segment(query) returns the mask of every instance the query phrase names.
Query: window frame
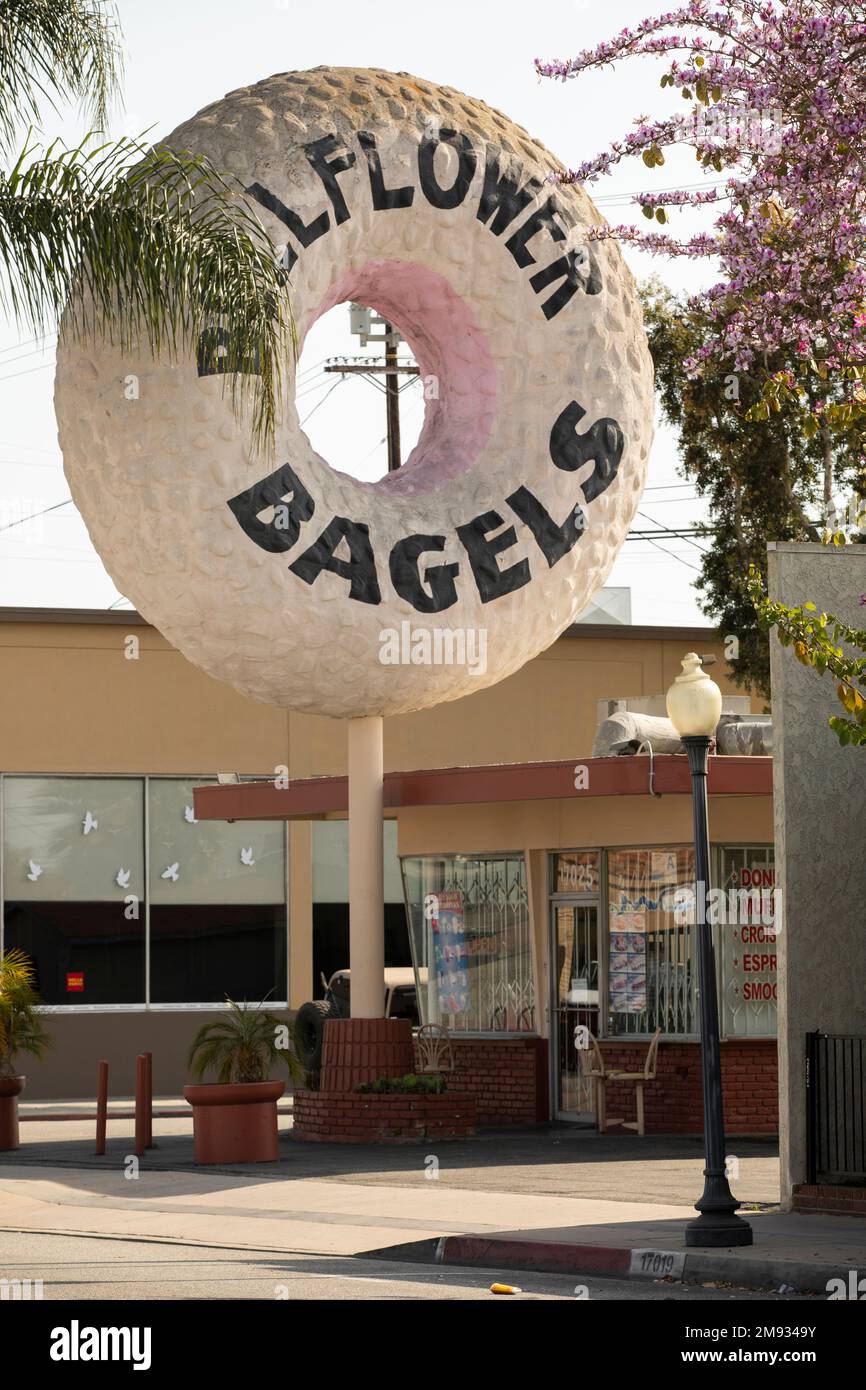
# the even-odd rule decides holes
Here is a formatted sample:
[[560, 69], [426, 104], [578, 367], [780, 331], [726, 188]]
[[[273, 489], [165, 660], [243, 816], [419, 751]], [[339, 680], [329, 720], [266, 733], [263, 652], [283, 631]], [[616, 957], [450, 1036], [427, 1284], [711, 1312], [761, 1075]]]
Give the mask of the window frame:
[[[649, 1042], [652, 1033], [619, 1034], [609, 1031], [609, 910], [608, 857], [610, 852], [693, 849], [693, 842], [677, 842], [603, 845], [564, 845], [547, 851], [547, 897], [549, 908], [559, 900], [576, 896], [588, 901], [597, 901], [599, 926], [604, 938], [600, 951], [600, 986], [599, 1039], [610, 1042], [625, 1043], [632, 1041]], [[570, 852], [596, 852], [600, 853], [599, 886], [597, 899], [590, 893], [555, 893], [554, 888], [556, 855]], [[733, 849], [756, 851], [775, 850], [773, 842], [746, 842], [725, 840], [710, 842], [710, 887], [721, 887], [721, 866], [723, 851]], [[716, 953], [716, 982], [722, 1041], [778, 1042], [778, 1034], [744, 1034], [728, 1032], [724, 1025], [723, 989], [725, 985], [723, 952], [719, 949]], [[690, 1033], [661, 1033], [662, 1041], [700, 1043], [700, 1032]], [[552, 992], [547, 1002], [549, 1008], [552, 1002]]]
[[[192, 781], [206, 785], [212, 785], [217, 774], [196, 772], [149, 773], [119, 772], [32, 771], [0, 772], [0, 956], [5, 951], [5, 822], [6, 808], [5, 787], [7, 780], [40, 778], [54, 780], [128, 781], [143, 784], [144, 809], [143, 824], [143, 841], [144, 895], [143, 902], [145, 960], [145, 998], [141, 1003], [99, 1004], [40, 1004], [39, 1011], [48, 1014], [144, 1013], [197, 1011], [210, 1012], [225, 1010], [225, 1001], [164, 1003], [151, 1001], [150, 872], [150, 805], [149, 788], [152, 781]], [[285, 901], [285, 998], [249, 1001], [252, 1006], [286, 1010], [289, 1006], [291, 961], [290, 946], [290, 858], [289, 823], [283, 822], [283, 885]], [[262, 774], [240, 774], [240, 781], [260, 781]]]
[[532, 1028], [518, 1031], [481, 1029], [465, 1030], [450, 1029], [453, 1038], [500, 1039], [536, 1038], [541, 1036], [539, 1025], [540, 1013], [543, 1003], [540, 996], [539, 964], [531, 885], [530, 850], [523, 848], [518, 850], [449, 851], [427, 851], [411, 854], [398, 854], [404, 898], [404, 908], [413, 961], [419, 1005], [419, 1018], [423, 1018], [421, 1007], [422, 986], [419, 978], [413, 945], [413, 928], [404, 863], [408, 860], [439, 859], [447, 860], [466, 859], [523, 860], [527, 897], [527, 914], [529, 929], [533, 997]]

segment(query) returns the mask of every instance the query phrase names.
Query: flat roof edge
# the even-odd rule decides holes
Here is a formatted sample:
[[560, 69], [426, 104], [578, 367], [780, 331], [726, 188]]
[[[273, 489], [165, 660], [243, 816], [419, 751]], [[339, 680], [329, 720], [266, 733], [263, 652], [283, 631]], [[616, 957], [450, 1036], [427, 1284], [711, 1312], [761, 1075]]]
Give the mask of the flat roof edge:
[[[0, 607], [0, 623], [34, 623], [84, 625], [92, 624], [152, 626], [136, 609], [93, 609], [34, 607]], [[562, 638], [587, 638], [677, 641], [721, 641], [721, 635], [716, 628], [695, 626], [675, 627], [653, 625], [574, 623], [561, 634]]]
[[93, 624], [139, 626], [151, 626], [135, 609], [78, 609], [0, 607], [0, 623], [32, 623], [86, 625]]

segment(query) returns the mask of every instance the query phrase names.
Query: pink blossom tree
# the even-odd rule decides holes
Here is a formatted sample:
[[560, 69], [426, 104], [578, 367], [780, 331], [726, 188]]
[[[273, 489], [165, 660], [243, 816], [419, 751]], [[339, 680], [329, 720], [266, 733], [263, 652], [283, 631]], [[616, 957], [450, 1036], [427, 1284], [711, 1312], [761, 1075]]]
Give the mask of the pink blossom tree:
[[[763, 373], [765, 389], [752, 417], [765, 419], [783, 403], [801, 405], [806, 435], [847, 429], [866, 418], [866, 6], [844, 0], [728, 0], [723, 4], [691, 0], [570, 59], [535, 62], [540, 76], [565, 80], [642, 55], [656, 55], [666, 61], [661, 87], [686, 100], [687, 108], [640, 120], [624, 138], [563, 177], [590, 184], [628, 158], [639, 157], [650, 169], [664, 166], [666, 149], [684, 145], [693, 148], [709, 186], [641, 194], [635, 201], [654, 226], [594, 227], [591, 238], [613, 237], [670, 257], [716, 258], [722, 277], [694, 301], [711, 326], [705, 341], [686, 365], [693, 374], [722, 363], [727, 371]], [[672, 227], [677, 208], [707, 208], [708, 226], [694, 235], [679, 238]], [[802, 390], [804, 377], [827, 381], [826, 401]], [[783, 353], [791, 368], [770, 372], [766, 363]]]
[[[703, 326], [697, 345], [683, 361], [687, 371], [698, 379], [712, 368], [757, 375], [762, 389], [747, 418], [767, 421], [772, 413], [799, 411], [807, 439], [820, 435], [825, 451], [824, 502], [830, 502], [833, 443], [859, 436], [858, 492], [866, 492], [866, 177], [866, 4], [843, 0], [757, 0], [691, 0], [570, 59], [535, 63], [540, 76], [568, 80], [634, 56], [657, 55], [667, 62], [660, 86], [687, 101], [686, 111], [639, 119], [634, 130], [563, 178], [590, 184], [632, 156], [653, 170], [665, 165], [665, 150], [679, 145], [693, 148], [709, 185], [641, 194], [635, 200], [654, 228], [627, 226], [592, 228], [590, 238], [616, 238], [669, 257], [716, 258], [722, 278], [690, 302], [692, 322]], [[746, 585], [761, 626], [773, 629], [801, 662], [833, 676], [844, 713], [829, 720], [842, 743], [866, 747], [866, 657], [866, 634], [808, 603], [793, 608], [767, 600], [758, 570], [752, 569]], [[685, 239], [662, 229], [685, 207], [708, 209], [709, 227]], [[844, 543], [846, 536], [833, 524], [831, 539]]]

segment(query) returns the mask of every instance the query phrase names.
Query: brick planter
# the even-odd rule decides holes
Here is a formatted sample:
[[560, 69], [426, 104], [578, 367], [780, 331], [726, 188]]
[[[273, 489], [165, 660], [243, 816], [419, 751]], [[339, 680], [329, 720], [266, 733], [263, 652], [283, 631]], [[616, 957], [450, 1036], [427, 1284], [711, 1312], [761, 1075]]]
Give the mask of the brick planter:
[[329, 1020], [325, 1025], [320, 1083], [321, 1092], [351, 1092], [358, 1084], [387, 1077], [403, 1076], [415, 1070], [411, 1022], [407, 1019], [350, 1019]]
[[349, 1092], [300, 1090], [295, 1092], [293, 1138], [304, 1141], [340, 1143], [403, 1143], [464, 1138], [477, 1133], [477, 1107], [475, 1097], [462, 1092], [449, 1091], [436, 1095], [380, 1095]]

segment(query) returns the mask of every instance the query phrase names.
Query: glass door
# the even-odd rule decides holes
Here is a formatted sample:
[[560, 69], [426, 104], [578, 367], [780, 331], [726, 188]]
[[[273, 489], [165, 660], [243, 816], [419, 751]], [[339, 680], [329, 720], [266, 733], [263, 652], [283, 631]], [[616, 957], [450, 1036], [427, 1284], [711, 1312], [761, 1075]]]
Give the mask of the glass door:
[[555, 1095], [555, 1111], [557, 1118], [589, 1120], [594, 1114], [593, 1082], [587, 1074], [592, 1066], [593, 1051], [587, 1048], [587, 1030], [598, 1038], [600, 1005], [598, 926], [598, 902], [558, 897], [552, 904], [551, 921], [552, 943], [551, 958], [554, 974], [552, 985], [553, 1017], [551, 1034]]

